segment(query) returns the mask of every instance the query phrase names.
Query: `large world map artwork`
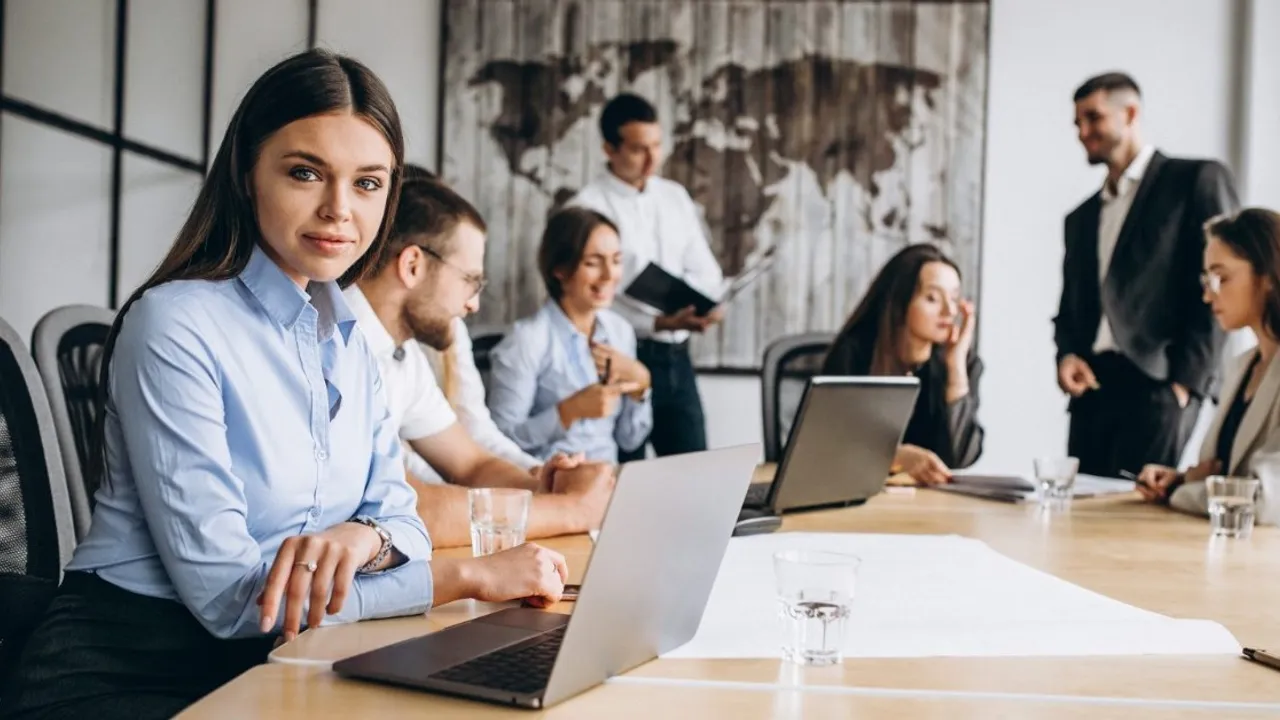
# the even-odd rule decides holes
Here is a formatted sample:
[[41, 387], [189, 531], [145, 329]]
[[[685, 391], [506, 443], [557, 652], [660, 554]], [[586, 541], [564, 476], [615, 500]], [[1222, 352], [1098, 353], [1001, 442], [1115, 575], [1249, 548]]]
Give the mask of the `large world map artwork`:
[[771, 247], [777, 260], [764, 278], [730, 304], [724, 325], [693, 340], [694, 361], [702, 368], [758, 368], [768, 342], [790, 333], [837, 330], [885, 259], [909, 242], [936, 242], [958, 260], [969, 297], [978, 296], [989, 9], [987, 2], [876, 2], [860, 0], [447, 0], [441, 171], [445, 178], [476, 204], [490, 226], [486, 271], [491, 280], [472, 325], [501, 326], [533, 312], [545, 297], [534, 259], [546, 216], [605, 168], [598, 126], [600, 109], [612, 95], [625, 90], [645, 96], [657, 106], [665, 134], [663, 175], [686, 186], [703, 213], [706, 232], [727, 278], [736, 274]]

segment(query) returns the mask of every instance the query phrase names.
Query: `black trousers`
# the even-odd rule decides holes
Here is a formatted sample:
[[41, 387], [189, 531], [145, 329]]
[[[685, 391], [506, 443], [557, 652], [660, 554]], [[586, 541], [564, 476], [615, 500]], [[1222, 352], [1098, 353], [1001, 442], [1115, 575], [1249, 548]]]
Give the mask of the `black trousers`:
[[1202, 400], [1192, 395], [1185, 409], [1180, 406], [1170, 383], [1151, 379], [1122, 355], [1108, 352], [1087, 359], [1101, 387], [1071, 400], [1068, 453], [1080, 460], [1079, 472], [1114, 477], [1123, 469], [1137, 474], [1145, 464], [1154, 463], [1173, 467], [1177, 465], [1199, 415]]
[[[652, 381], [653, 428], [646, 443], [652, 444], [657, 457], [707, 450], [704, 410], [696, 382], [696, 373], [691, 360], [687, 342], [676, 344], [640, 339], [637, 345], [637, 356], [650, 372]], [[619, 460], [624, 462], [644, 458], [646, 444], [642, 444], [636, 451], [620, 452]]]
[[87, 718], [94, 720], [169, 718], [253, 666], [264, 662], [275, 638], [220, 640], [210, 634], [181, 603], [137, 595], [88, 573], [68, 572], [41, 625], [31, 634], [9, 688], [4, 689], [0, 718]]

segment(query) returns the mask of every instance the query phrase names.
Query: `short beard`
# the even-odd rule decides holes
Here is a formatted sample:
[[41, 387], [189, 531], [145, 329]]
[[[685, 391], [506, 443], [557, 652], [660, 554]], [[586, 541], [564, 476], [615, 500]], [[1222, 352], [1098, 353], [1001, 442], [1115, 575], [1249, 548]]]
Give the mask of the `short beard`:
[[453, 319], [438, 311], [438, 307], [425, 303], [417, 307], [405, 307], [404, 312], [404, 321], [409, 328], [415, 340], [425, 344], [438, 351], [445, 351], [454, 343]]

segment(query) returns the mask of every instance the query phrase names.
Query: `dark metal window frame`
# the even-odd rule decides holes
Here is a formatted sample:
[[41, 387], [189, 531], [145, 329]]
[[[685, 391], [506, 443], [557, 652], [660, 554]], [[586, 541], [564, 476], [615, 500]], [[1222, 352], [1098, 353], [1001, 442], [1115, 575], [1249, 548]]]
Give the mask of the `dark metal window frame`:
[[[205, 20], [201, 140], [201, 159], [192, 159], [144, 142], [126, 137], [124, 133], [127, 44], [128, 40], [129, 0], [116, 0], [115, 17], [114, 77], [113, 81], [114, 107], [111, 128], [102, 128], [9, 95], [2, 87], [7, 9], [7, 1], [0, 0], [0, 120], [6, 115], [17, 116], [38, 124], [111, 147], [112, 155], [109, 254], [108, 307], [117, 308], [121, 299], [119, 281], [124, 153], [129, 152], [172, 168], [205, 175], [211, 162], [212, 120], [212, 96], [214, 76], [217, 0], [205, 0]], [[318, 0], [308, 0], [308, 48], [315, 48]]]

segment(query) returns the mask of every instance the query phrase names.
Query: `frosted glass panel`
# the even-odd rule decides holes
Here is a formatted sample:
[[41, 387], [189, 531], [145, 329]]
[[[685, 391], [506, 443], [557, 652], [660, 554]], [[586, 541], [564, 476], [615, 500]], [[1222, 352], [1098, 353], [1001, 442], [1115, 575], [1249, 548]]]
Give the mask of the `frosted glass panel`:
[[118, 275], [121, 302], [150, 275], [169, 249], [186, 218], [199, 190], [203, 178], [200, 174], [171, 167], [146, 158], [125, 153], [123, 165], [122, 224]]
[[50, 310], [66, 304], [83, 303], [104, 306], [108, 303], [111, 148], [33, 123], [6, 113], [0, 125], [0, 268], [0, 314], [26, 339], [39, 318]]
[[5, 94], [110, 131], [113, 117], [114, 80], [115, 2], [108, 0], [6, 0], [5, 7], [3, 85]]
[[124, 129], [126, 137], [198, 162], [201, 158], [204, 76], [205, 3], [195, 0], [131, 0], [127, 43]]

